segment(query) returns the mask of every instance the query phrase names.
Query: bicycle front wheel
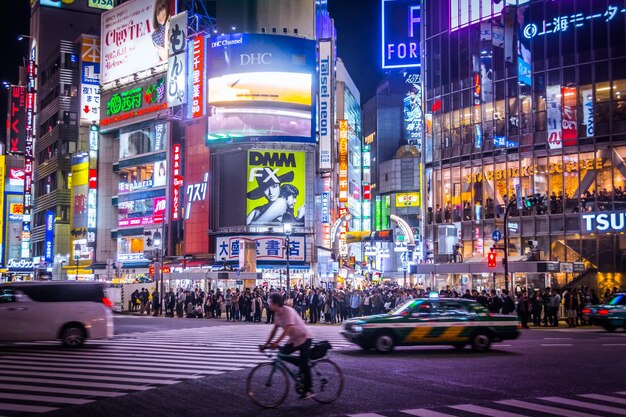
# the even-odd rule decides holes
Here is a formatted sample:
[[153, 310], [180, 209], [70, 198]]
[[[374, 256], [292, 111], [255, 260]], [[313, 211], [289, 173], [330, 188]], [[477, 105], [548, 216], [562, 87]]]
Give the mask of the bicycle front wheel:
[[289, 384], [288, 376], [285, 370], [280, 366], [276, 366], [272, 363], [262, 363], [253, 368], [248, 376], [246, 384], [247, 394], [252, 401], [261, 407], [266, 408], [274, 408], [281, 404], [286, 398], [288, 394]]
[[312, 390], [315, 395], [313, 399], [320, 403], [332, 403], [338, 399], [342, 392], [344, 383], [342, 371], [337, 364], [327, 358], [314, 363], [311, 369], [312, 383]]

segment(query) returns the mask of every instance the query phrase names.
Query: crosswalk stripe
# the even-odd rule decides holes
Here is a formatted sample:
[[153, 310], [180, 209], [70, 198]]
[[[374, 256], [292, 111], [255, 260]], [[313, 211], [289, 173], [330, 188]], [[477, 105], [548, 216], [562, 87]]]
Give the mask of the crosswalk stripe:
[[538, 399], [545, 401], [553, 402], [561, 404], [575, 406], [575, 407], [591, 409], [599, 411], [622, 415], [626, 415], [626, 409], [619, 408], [592, 403], [575, 400], [559, 397], [541, 397]]
[[[39, 359], [37, 360], [29, 359], [33, 362], [42, 362], [43, 367], [55, 367], [87, 369], [88, 368], [97, 368], [107, 364], [107, 369], [123, 369], [135, 367], [137, 363], [116, 360], [114, 364], [106, 361], [90, 360], [69, 360], [51, 359]], [[226, 366], [206, 365], [199, 364], [195, 365], [169, 364], [166, 366], [159, 366], [150, 364], [150, 371], [162, 371], [166, 372], [169, 370], [177, 371], [179, 372], [188, 368], [192, 371], [204, 372], [204, 371], [235, 370], [241, 369], [241, 367]], [[0, 358], [0, 364], [19, 364], [24, 362], [17, 359], [4, 359]]]
[[460, 405], [450, 406], [450, 408], [484, 415], [492, 417], [528, 417], [528, 416], [520, 414], [508, 412], [500, 410], [483, 407], [471, 404], [464, 404]]
[[[41, 372], [18, 370], [10, 370], [0, 369], [0, 378], [4, 375], [32, 376], [47, 377], [57, 377], [62, 376], [66, 378], [94, 380], [100, 381], [104, 378], [101, 376], [94, 376], [83, 374], [75, 374], [64, 372], [62, 374], [51, 372]], [[115, 376], [114, 381], [134, 383], [144, 386], [146, 385], [146, 379], [134, 378], [119, 377]], [[171, 385], [179, 383], [181, 381], [171, 380], [150, 379], [150, 385]], [[112, 380], [109, 372], [109, 376], [108, 380]]]
[[625, 405], [626, 405], [626, 399], [619, 398], [605, 395], [595, 394], [583, 394], [577, 396], [592, 399], [609, 402]]
[[[44, 383], [52, 385], [77, 386], [82, 387], [106, 389], [113, 389], [135, 391], [144, 391], [154, 388], [150, 386], [140, 385], [129, 385], [109, 383], [102, 383], [87, 381], [76, 381], [47, 377], [46, 379], [10, 376], [10, 382], [40, 383]], [[20, 384], [19, 387], [23, 387], [27, 385]], [[14, 388], [19, 385], [11, 385]], [[2, 378], [1, 374], [0, 378]]]
[[614, 392], [617, 394], [622, 395], [626, 395], [626, 391], [622, 391], [618, 392]]
[[7, 411], [17, 412], [36, 413], [44, 413], [53, 411], [58, 410], [58, 407], [37, 406], [33, 405], [27, 405], [8, 403], [0, 403], [0, 410]]
[[424, 409], [412, 409], [408, 410], [401, 410], [401, 412], [407, 414], [419, 417], [455, 417], [455, 416], [448, 414], [430, 410]]
[[88, 396], [115, 397], [126, 395], [126, 393], [120, 392], [115, 392], [99, 390], [98, 391], [92, 390], [57, 388], [44, 386], [20, 385], [17, 389], [15, 385], [7, 384], [0, 384], [0, 390], [14, 390], [18, 389], [22, 391], [44, 392], [49, 393], [64, 394]]
[[596, 415], [570, 410], [548, 406], [539, 404], [535, 402], [528, 402], [516, 400], [505, 400], [501, 401], [495, 401], [495, 403], [503, 405], [527, 409], [533, 411], [539, 411], [539, 412], [552, 414], [564, 417], [602, 417]]
[[89, 400], [76, 398], [53, 396], [46, 396], [26, 394], [10, 393], [0, 392], [0, 399], [18, 400], [33, 401], [46, 402], [66, 404], [77, 405], [81, 405], [93, 402], [93, 400]]
[[349, 417], [386, 417], [379, 414], [373, 413], [366, 413], [362, 414], [350, 414]]
[[[121, 364], [126, 363], [130, 365], [137, 365], [134, 361], [141, 356], [135, 356], [131, 358], [123, 356], [111, 356], [103, 357], [103, 355], [98, 355], [99, 359], [86, 359], [93, 358], [93, 355], [86, 355], [79, 357], [66, 358], [60, 354], [50, 355], [37, 355], [33, 354], [27, 355], [17, 354], [4, 357], [0, 356], [0, 361], [8, 359], [4, 358], [18, 359], [36, 362], [52, 363], [56, 362], [63, 363], [79, 363], [108, 364], [107, 358], [115, 359], [115, 364]], [[219, 362], [223, 364], [246, 366], [247, 364], [241, 360], [243, 358], [235, 359], [228, 358], [226, 359], [219, 358]], [[152, 357], [150, 358], [141, 358], [141, 361], [146, 364], [157, 363], [162, 363], [164, 359], [170, 360], [168, 356], [161, 359]], [[180, 363], [176, 363], [176, 369], [196, 369], [198, 365], [192, 364]], [[202, 355], [197, 357], [197, 361], [204, 361], [211, 357]], [[223, 367], [227, 369], [233, 368]]]
[[[79, 368], [77, 369], [72, 369], [72, 372], [80, 374], [86, 374], [90, 375], [94, 374], [111, 375], [111, 369], [86, 369], [82, 366], [71, 366], [67, 365], [61, 366], [53, 366], [49, 365], [45, 367], [18, 365], [3, 365], [1, 370], [20, 369], [31, 370], [50, 369], [61, 368], [57, 370], [62, 370], [66, 368]], [[160, 378], [158, 377], [181, 379], [195, 379], [194, 375], [179, 374], [159, 373], [150, 371], [146, 372], [120, 371], [116, 370], [115, 372], [120, 375], [137, 376], [147, 378]], [[202, 373], [211, 374], [220, 374], [216, 371], [202, 371]]]

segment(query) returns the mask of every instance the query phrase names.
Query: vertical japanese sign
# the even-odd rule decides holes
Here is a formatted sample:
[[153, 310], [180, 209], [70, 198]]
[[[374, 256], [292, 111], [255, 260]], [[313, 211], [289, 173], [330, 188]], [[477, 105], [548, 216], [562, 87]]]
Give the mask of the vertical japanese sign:
[[99, 131], [98, 126], [92, 125], [89, 132], [89, 172], [88, 181], [87, 204], [87, 243], [88, 247], [95, 248], [96, 242], [97, 212], [97, 181], [98, 173], [97, 169], [98, 163]]
[[81, 77], [80, 108], [81, 122], [86, 123], [99, 123], [100, 115], [100, 40], [96, 38], [83, 37], [81, 47]]
[[593, 91], [590, 89], [582, 91], [583, 105], [583, 123], [586, 127], [586, 137], [592, 137], [594, 134], [594, 116], [593, 95]]
[[422, 93], [421, 77], [419, 73], [405, 74], [404, 81], [406, 92], [403, 101], [404, 133], [404, 139], [408, 142], [417, 146], [421, 152], [423, 129]]
[[169, 31], [168, 35], [169, 43], [169, 54], [167, 78], [167, 101], [168, 107], [175, 107], [183, 104], [186, 100], [185, 96], [186, 88], [186, 67], [187, 25], [187, 12], [185, 11], [172, 17], [169, 26]]
[[206, 75], [205, 70], [205, 53], [206, 47], [204, 34], [193, 38], [192, 43], [192, 47], [188, 51], [188, 67], [189, 71], [188, 78], [189, 85], [188, 104], [189, 118], [195, 118], [205, 116], [205, 79]]
[[342, 203], [347, 203], [348, 199], [348, 124], [347, 120], [339, 120], [339, 145], [338, 149], [339, 155], [339, 179], [338, 177], [339, 185], [339, 197], [338, 201]]
[[381, 196], [377, 195], [375, 198], [375, 230], [377, 231], [382, 230], [382, 200]]
[[11, 207], [8, 204], [8, 196], [5, 196], [6, 166], [6, 158], [4, 155], [0, 155], [0, 265], [3, 265], [3, 256], [5, 252], [4, 245], [4, 219], [5, 207]]
[[179, 220], [180, 216], [180, 204], [181, 202], [180, 189], [183, 185], [183, 178], [181, 174], [181, 144], [173, 144], [172, 169], [173, 174], [172, 191], [172, 220]]
[[578, 121], [577, 120], [577, 87], [562, 87], [561, 91], [562, 97], [562, 138], [563, 146], [576, 146], [577, 144], [578, 133], [577, 128]]
[[547, 87], [546, 93], [547, 115], [548, 142], [550, 149], [558, 149], [562, 148], [561, 127], [561, 110], [562, 106], [561, 95], [561, 85], [552, 85]]
[[46, 263], [52, 263], [54, 260], [54, 239], [55, 217], [55, 213], [51, 210], [47, 210], [45, 216], [45, 227], [46, 225], [45, 235], [44, 259]]
[[31, 50], [31, 58], [27, 66], [28, 80], [28, 84], [26, 100], [26, 118], [25, 155], [24, 170], [25, 174], [24, 187], [24, 210], [22, 228], [22, 258], [31, 258], [31, 253], [30, 246], [31, 240], [32, 190], [33, 175], [34, 139], [36, 133], [36, 129], [34, 123], [36, 78], [37, 74], [35, 61], [36, 55], [36, 48], [33, 43]]
[[9, 152], [14, 153], [21, 153], [25, 152], [27, 130], [26, 107], [27, 94], [26, 87], [20, 86], [12, 86], [11, 91], [9, 105], [9, 119], [7, 135], [9, 139]]
[[334, 88], [334, 61], [332, 51], [332, 45], [331, 41], [319, 41], [319, 124], [318, 128], [319, 134], [319, 171], [327, 171], [332, 169], [332, 163], [331, 159], [332, 153], [332, 134], [334, 130], [333, 121], [333, 107], [332, 100]]

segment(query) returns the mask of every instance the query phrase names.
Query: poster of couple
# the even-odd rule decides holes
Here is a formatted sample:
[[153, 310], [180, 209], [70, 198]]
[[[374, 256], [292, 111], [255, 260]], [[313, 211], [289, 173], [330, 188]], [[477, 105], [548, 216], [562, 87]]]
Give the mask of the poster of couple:
[[305, 187], [306, 177], [305, 152], [290, 151], [251, 150], [248, 152], [247, 177], [247, 225], [271, 225], [289, 223], [299, 226], [304, 226], [306, 191]]

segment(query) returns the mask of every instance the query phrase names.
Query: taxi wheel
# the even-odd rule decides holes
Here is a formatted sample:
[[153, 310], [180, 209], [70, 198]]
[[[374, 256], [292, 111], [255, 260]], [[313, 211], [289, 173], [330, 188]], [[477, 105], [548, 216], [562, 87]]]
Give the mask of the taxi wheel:
[[485, 352], [489, 350], [491, 343], [491, 337], [489, 333], [485, 331], [478, 331], [473, 335], [471, 343], [473, 350], [477, 352]]
[[395, 345], [395, 341], [393, 335], [387, 332], [385, 332], [377, 335], [374, 346], [376, 350], [380, 353], [390, 353], [393, 349]]

